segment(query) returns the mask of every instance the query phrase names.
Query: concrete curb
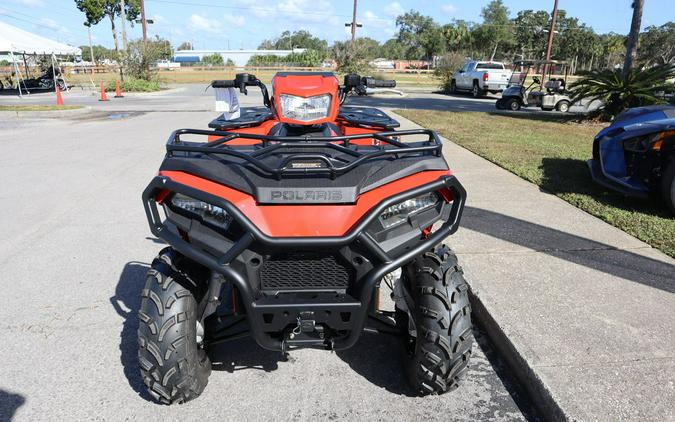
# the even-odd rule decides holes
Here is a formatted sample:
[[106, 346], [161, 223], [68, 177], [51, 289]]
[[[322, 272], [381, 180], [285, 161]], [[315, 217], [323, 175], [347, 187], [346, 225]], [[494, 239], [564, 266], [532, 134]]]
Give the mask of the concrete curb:
[[504, 360], [520, 384], [526, 391], [539, 414], [545, 421], [568, 421], [572, 419], [556, 401], [552, 393], [525, 357], [520, 352], [492, 316], [478, 294], [470, 288], [469, 295], [472, 308], [472, 313], [476, 323], [483, 329], [500, 355]]
[[82, 106], [81, 108], [73, 109], [33, 111], [26, 110], [18, 111], [15, 110], [11, 111], [0, 111], [1, 115], [6, 116], [10, 116], [18, 118], [58, 118], [66, 116], [83, 114], [91, 112], [92, 108], [89, 106]]

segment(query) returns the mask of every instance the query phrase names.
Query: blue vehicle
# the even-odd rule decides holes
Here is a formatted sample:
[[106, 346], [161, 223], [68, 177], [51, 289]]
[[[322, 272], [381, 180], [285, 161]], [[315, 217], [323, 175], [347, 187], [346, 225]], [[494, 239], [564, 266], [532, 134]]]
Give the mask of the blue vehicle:
[[617, 116], [612, 124], [598, 133], [593, 141], [593, 159], [587, 162], [594, 181], [606, 187], [632, 197], [645, 198], [655, 195], [661, 195], [669, 208], [675, 213], [675, 105], [656, 105], [629, 109]]

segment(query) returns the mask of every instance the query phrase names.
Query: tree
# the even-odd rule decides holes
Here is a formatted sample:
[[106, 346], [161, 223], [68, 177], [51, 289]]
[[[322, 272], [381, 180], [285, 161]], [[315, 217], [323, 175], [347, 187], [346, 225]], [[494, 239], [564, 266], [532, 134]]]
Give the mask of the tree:
[[229, 57], [225, 63], [225, 66], [228, 67], [235, 67], [236, 65], [234, 61], [230, 58]]
[[483, 18], [483, 23], [475, 30], [477, 41], [490, 50], [484, 50], [484, 54], [489, 53], [491, 61], [497, 56], [505, 57], [512, 49], [514, 44], [513, 31], [513, 24], [509, 17], [509, 11], [504, 4], [502, 0], [494, 0], [482, 9], [481, 15]]
[[405, 46], [398, 41], [398, 40], [394, 38], [388, 40], [383, 44], [380, 49], [379, 57], [383, 57], [391, 60], [398, 59], [403, 59], [405, 56]]
[[354, 41], [363, 52], [364, 57], [369, 60], [374, 60], [372, 59], [378, 58], [381, 51], [381, 47], [378, 41], [368, 37], [359, 37]]
[[223, 56], [217, 53], [213, 53], [215, 54], [203, 56], [201, 60], [204, 64], [214, 66], [222, 66], [224, 65], [224, 61]]
[[551, 18], [549, 13], [545, 11], [524, 10], [519, 12], [514, 20], [514, 38], [520, 50], [519, 55], [524, 59], [538, 59], [543, 58], [546, 50], [546, 38], [543, 34], [543, 29], [547, 28]]
[[193, 50], [194, 48], [191, 42], [183, 42], [175, 49], [178, 50]]
[[640, 62], [646, 65], [671, 63], [675, 63], [675, 22], [668, 22], [659, 27], [653, 26], [647, 27], [645, 32], [640, 35], [640, 52], [638, 55]]
[[305, 30], [300, 30], [292, 33], [289, 31], [282, 32], [280, 36], [272, 40], [265, 40], [257, 47], [260, 49], [271, 50], [291, 50], [295, 48], [301, 48], [314, 50], [321, 55], [321, 60], [327, 56], [328, 52], [328, 45], [327, 41], [314, 36], [309, 32]]
[[[121, 8], [119, 0], [75, 0], [76, 5], [79, 10], [85, 14], [86, 19], [84, 25], [89, 26], [96, 25], [106, 16], [110, 19], [115, 51], [119, 51], [119, 47], [115, 22], [115, 18], [121, 16]], [[140, 13], [140, 0], [126, 0], [125, 7], [126, 18], [129, 22], [133, 22], [137, 18]]]
[[644, 0], [634, 0], [632, 5], [633, 13], [630, 31], [626, 43], [626, 51], [623, 68], [623, 74], [625, 78], [632, 68], [637, 55], [637, 51], [644, 4]]
[[[111, 58], [115, 56], [115, 52], [101, 45], [93, 45], [92, 49], [94, 53], [94, 57], [99, 60], [103, 60], [107, 58]], [[85, 61], [92, 61], [89, 46], [80, 46], [82, 53], [82, 59]]]
[[368, 73], [371, 69], [363, 44], [349, 41], [342, 42], [340, 41], [336, 41], [331, 48], [331, 54], [336, 63], [338, 72], [343, 73], [360, 73], [358, 74]]
[[418, 59], [423, 58], [432, 59], [434, 55], [442, 54], [445, 50], [445, 42], [442, 31], [438, 24], [430, 17], [422, 15], [419, 12], [411, 11], [397, 17], [396, 22], [397, 27], [399, 27], [398, 40], [405, 48], [405, 57], [408, 59]]
[[456, 20], [443, 26], [441, 31], [445, 39], [447, 51], [452, 52], [468, 51], [471, 47], [472, 41], [472, 34], [473, 28], [469, 23], [463, 20]]
[[151, 70], [151, 66], [159, 60], [168, 59], [172, 54], [169, 41], [156, 37], [145, 42], [141, 39], [135, 40], [128, 43], [128, 48], [127, 53], [124, 57], [123, 62], [127, 74], [131, 77], [148, 81], [157, 80], [157, 72]]

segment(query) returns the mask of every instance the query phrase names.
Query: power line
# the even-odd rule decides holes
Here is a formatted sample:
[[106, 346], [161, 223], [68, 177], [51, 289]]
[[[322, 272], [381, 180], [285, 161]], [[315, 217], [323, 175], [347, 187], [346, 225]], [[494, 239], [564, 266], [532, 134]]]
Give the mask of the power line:
[[[343, 14], [302, 11], [297, 12], [282, 8], [244, 7], [246, 6], [229, 6], [218, 4], [206, 3], [188, 2], [173, 0], [148, 0], [146, 1], [151, 2], [189, 6], [194, 7], [194, 6], [224, 9], [246, 10], [266, 12], [280, 12], [289, 14], [304, 15], [319, 16], [342, 17], [347, 17], [351, 18], [353, 16]], [[372, 20], [389, 21], [391, 19], [378, 18], [368, 18]]]

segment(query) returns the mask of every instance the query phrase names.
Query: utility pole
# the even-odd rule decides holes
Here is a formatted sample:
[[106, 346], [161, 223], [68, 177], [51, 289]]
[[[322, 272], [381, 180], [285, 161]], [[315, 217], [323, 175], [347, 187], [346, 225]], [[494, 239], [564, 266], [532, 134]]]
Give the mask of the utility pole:
[[355, 40], [356, 36], [356, 28], [358, 27], [362, 27], [362, 24], [358, 24], [356, 20], [357, 10], [357, 0], [354, 0], [353, 13], [353, 17], [351, 23], [345, 23], [346, 28], [347, 27], [351, 27], [351, 38], [352, 44]]
[[357, 21], [356, 23], [357, 5], [357, 0], [354, 0], [353, 11], [353, 15], [351, 29], [351, 41], [353, 42], [355, 41], [356, 29]]
[[558, 10], [558, 0], [554, 0], [554, 6], [552, 14], [551, 23], [548, 36], [546, 55], [546, 61], [550, 60], [551, 56], [552, 47], [555, 28]]
[[123, 46], [125, 53], [127, 50], [127, 46], [126, 25], [126, 17], [125, 4], [125, 0], [120, 0], [121, 13], [122, 25]]
[[143, 37], [143, 41], [147, 43], [147, 21], [145, 15], [144, 0], [140, 0], [140, 6], [141, 20]]
[[[554, 0], [554, 6], [551, 19], [551, 24], [549, 30], [547, 45], [546, 56], [546, 61], [549, 61], [551, 59], [551, 55], [556, 22], [558, 11], [558, 0]], [[547, 72], [548, 64], [544, 64], [542, 72], [542, 83], [544, 82], [545, 76]]]

